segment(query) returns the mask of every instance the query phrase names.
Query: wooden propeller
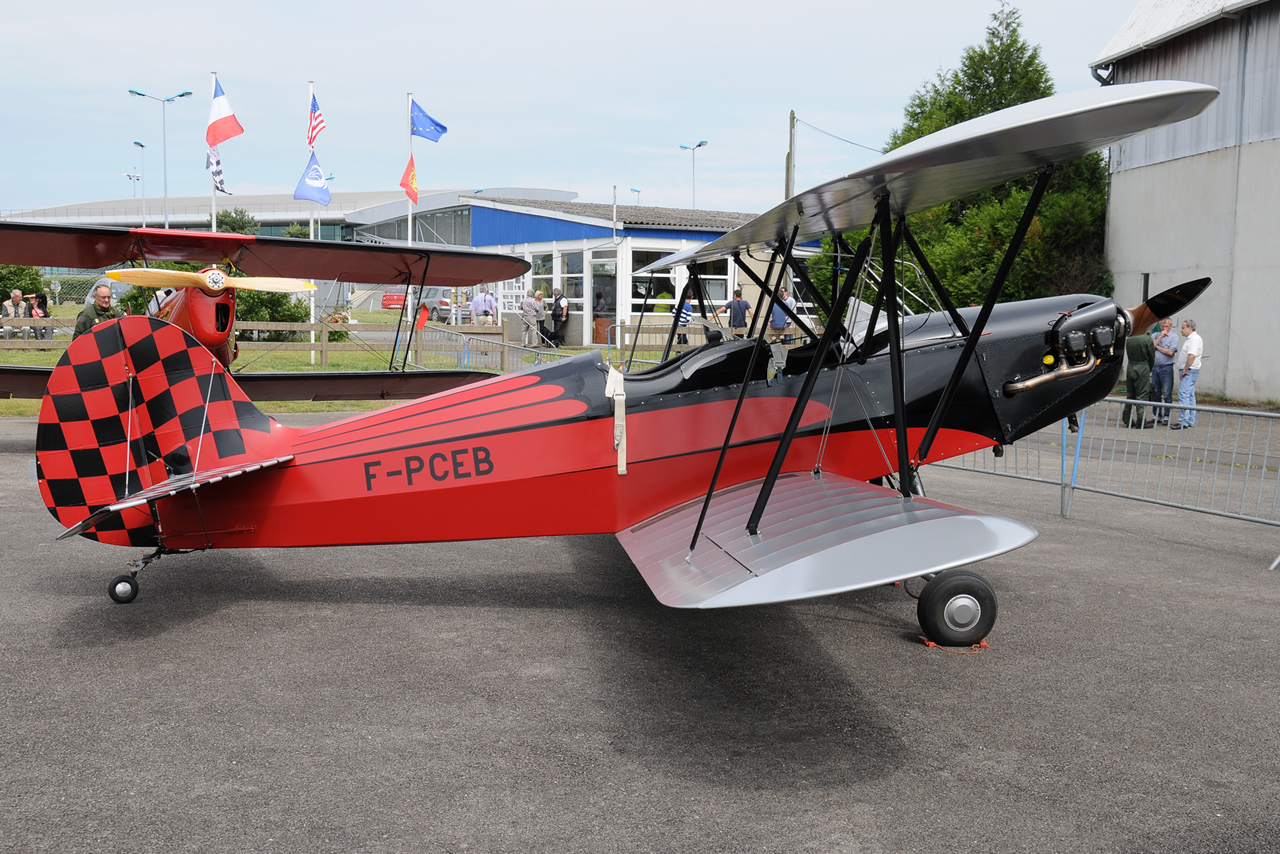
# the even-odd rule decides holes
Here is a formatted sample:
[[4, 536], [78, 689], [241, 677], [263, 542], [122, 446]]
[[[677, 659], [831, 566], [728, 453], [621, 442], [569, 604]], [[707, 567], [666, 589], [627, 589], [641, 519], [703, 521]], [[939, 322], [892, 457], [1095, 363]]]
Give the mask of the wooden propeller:
[[191, 287], [198, 288], [210, 294], [216, 294], [228, 288], [233, 289], [273, 292], [292, 292], [315, 289], [315, 285], [304, 280], [278, 277], [229, 277], [218, 268], [212, 267], [196, 272], [177, 271], [164, 269], [135, 268], [107, 271], [107, 277], [131, 285], [154, 288], [174, 288]]
[[1205, 277], [1180, 284], [1150, 298], [1145, 303], [1128, 310], [1133, 319], [1133, 334], [1146, 333], [1151, 326], [1163, 318], [1172, 316], [1196, 299], [1211, 283], [1211, 278]]

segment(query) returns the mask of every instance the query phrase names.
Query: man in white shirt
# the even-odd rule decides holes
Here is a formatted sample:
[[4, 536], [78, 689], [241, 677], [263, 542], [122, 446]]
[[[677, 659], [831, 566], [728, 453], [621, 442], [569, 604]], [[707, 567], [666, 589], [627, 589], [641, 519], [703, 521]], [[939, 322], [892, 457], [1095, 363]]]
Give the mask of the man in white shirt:
[[[1196, 331], [1195, 320], [1186, 319], [1181, 322], [1180, 331], [1185, 339], [1177, 352], [1178, 402], [1182, 406], [1196, 406], [1195, 387], [1201, 367], [1203, 351], [1203, 341]], [[1174, 430], [1192, 428], [1196, 425], [1196, 411], [1183, 408], [1180, 413], [1178, 422], [1169, 427]]]
[[472, 325], [487, 326], [494, 325], [496, 321], [496, 303], [494, 299], [488, 292], [487, 285], [481, 284], [477, 293], [470, 306], [471, 320]]

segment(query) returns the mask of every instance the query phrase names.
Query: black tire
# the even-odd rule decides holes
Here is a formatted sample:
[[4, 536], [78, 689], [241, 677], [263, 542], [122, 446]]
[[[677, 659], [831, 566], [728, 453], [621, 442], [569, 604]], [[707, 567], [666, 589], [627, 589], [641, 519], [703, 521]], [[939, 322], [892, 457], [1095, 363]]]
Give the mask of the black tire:
[[440, 310], [437, 308], [432, 308], [429, 312], [428, 319], [433, 322], [440, 322]]
[[135, 578], [131, 575], [121, 575], [112, 580], [108, 588], [108, 594], [113, 601], [119, 604], [128, 604], [135, 599], [139, 591], [139, 586]]
[[917, 606], [917, 614], [920, 626], [927, 638], [942, 646], [969, 646], [983, 640], [992, 628], [997, 617], [998, 607], [995, 591], [987, 581], [975, 573], [962, 569], [953, 569], [938, 574], [921, 591]]

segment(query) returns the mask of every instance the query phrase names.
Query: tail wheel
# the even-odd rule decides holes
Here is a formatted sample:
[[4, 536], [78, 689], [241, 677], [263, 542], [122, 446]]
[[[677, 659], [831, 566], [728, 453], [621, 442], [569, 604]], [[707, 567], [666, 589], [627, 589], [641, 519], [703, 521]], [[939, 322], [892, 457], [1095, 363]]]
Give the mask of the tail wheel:
[[921, 591], [917, 606], [917, 614], [921, 628], [929, 639], [943, 646], [965, 646], [977, 643], [987, 636], [995, 622], [998, 608], [994, 590], [988, 582], [977, 574], [967, 570], [957, 569], [939, 573]]
[[128, 604], [135, 599], [139, 591], [139, 584], [134, 576], [126, 574], [117, 577], [111, 581], [108, 590], [110, 598], [118, 604]]

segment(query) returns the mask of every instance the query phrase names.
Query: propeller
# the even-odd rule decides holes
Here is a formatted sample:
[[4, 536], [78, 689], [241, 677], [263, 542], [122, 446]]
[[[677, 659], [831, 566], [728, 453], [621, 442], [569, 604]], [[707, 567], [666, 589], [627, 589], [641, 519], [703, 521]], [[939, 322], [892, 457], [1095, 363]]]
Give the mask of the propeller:
[[294, 292], [302, 290], [314, 290], [316, 286], [304, 280], [278, 277], [230, 277], [214, 266], [197, 272], [191, 272], [161, 269], [135, 268], [107, 271], [106, 277], [132, 285], [153, 288], [173, 288], [194, 287], [215, 295], [227, 288], [271, 292]]
[[1150, 298], [1144, 303], [1128, 311], [1133, 319], [1133, 333], [1144, 333], [1154, 324], [1163, 318], [1172, 316], [1195, 300], [1211, 283], [1211, 278], [1205, 277], [1180, 284]]

